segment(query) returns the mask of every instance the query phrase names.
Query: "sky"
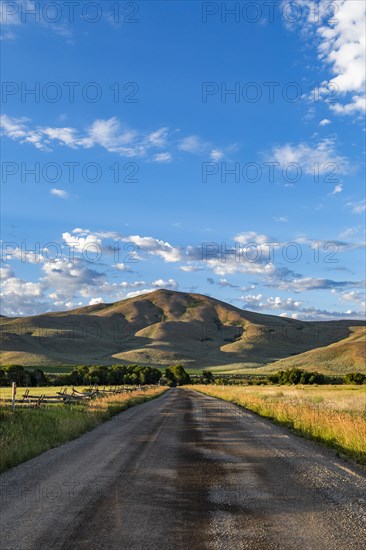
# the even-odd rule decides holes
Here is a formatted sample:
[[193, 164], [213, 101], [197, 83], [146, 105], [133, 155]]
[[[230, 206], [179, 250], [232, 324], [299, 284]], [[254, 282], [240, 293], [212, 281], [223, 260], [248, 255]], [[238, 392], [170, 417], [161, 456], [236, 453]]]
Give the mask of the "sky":
[[10, 316], [31, 315], [120, 300], [161, 288], [209, 295], [244, 309], [307, 320], [361, 319], [365, 310], [365, 186], [364, 182], [365, 110], [365, 3], [358, 0], [324, 0], [216, 2], [184, 1], [95, 2], [83, 1], [4, 1], [0, 3], [2, 75], [1, 104], [2, 173], [1, 184], [2, 212], [2, 314]]

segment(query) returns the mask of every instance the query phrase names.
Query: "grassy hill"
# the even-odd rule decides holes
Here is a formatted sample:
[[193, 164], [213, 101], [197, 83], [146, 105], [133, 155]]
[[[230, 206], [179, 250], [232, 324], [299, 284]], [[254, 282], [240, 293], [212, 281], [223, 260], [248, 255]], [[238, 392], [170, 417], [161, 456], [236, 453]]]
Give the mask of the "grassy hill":
[[51, 313], [28, 317], [0, 318], [2, 351], [1, 364], [45, 365], [135, 363], [151, 365], [167, 365], [178, 361], [188, 367], [201, 367], [238, 364], [240, 368], [257, 368], [283, 359], [296, 360], [295, 355], [351, 338], [354, 330], [366, 324], [360, 321], [307, 322], [246, 311], [204, 295], [161, 290], [109, 304], [100, 304], [76, 309], [72, 311]]
[[301, 368], [308, 371], [315, 371], [327, 374], [345, 374], [351, 372], [361, 372], [366, 373], [366, 328], [362, 327], [351, 327], [351, 332], [350, 336], [330, 345], [305, 352], [298, 355], [277, 361], [259, 369], [258, 372], [267, 373], [293, 368]]

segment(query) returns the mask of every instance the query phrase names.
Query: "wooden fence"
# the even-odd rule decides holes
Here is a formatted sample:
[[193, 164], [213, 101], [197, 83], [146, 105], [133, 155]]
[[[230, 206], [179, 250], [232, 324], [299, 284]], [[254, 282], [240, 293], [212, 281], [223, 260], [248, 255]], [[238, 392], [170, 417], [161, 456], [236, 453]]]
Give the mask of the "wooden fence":
[[66, 387], [61, 391], [49, 395], [45, 394], [36, 394], [30, 393], [30, 389], [26, 389], [21, 398], [0, 399], [0, 405], [11, 403], [14, 409], [20, 407], [40, 407], [49, 404], [75, 404], [84, 402], [96, 398], [124, 393], [131, 393], [140, 390], [144, 391], [152, 386], [147, 386], [117, 387], [106, 389], [106, 386], [102, 389], [97, 386], [94, 386], [85, 391], [81, 392], [73, 387], [70, 392]]

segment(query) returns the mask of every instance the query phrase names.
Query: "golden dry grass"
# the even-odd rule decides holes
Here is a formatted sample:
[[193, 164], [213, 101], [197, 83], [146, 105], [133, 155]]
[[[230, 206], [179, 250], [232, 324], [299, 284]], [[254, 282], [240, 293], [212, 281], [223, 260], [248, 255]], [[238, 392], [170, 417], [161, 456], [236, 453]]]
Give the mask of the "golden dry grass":
[[190, 387], [203, 393], [238, 404], [262, 416], [266, 417], [294, 430], [304, 436], [323, 443], [361, 462], [366, 464], [366, 387], [348, 386], [321, 386], [317, 387], [301, 386], [294, 387], [288, 386], [256, 387], [200, 385]]
[[142, 391], [138, 390], [130, 394], [118, 394], [93, 400], [83, 403], [72, 405], [57, 404], [47, 405], [39, 409], [29, 408], [23, 409], [19, 407], [14, 413], [9, 406], [0, 407], [0, 472], [12, 467], [45, 451], [77, 437], [118, 413], [129, 407], [154, 398], [165, 392], [169, 388], [155, 387]]

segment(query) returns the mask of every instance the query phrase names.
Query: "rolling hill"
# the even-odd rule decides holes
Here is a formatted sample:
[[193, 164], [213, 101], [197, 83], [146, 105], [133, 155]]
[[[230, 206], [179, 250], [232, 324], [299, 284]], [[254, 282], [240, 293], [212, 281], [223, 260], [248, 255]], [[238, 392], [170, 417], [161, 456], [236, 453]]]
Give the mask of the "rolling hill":
[[2, 351], [1, 364], [13, 363], [32, 366], [94, 364], [136, 363], [150, 365], [168, 365], [178, 361], [186, 367], [202, 367], [237, 364], [247, 370], [283, 360], [296, 364], [302, 353], [309, 365], [312, 361], [307, 354], [319, 353], [334, 346], [342, 346], [331, 356], [336, 358], [340, 348], [345, 359], [345, 370], [348, 357], [356, 353], [347, 349], [357, 349], [358, 365], [366, 358], [355, 335], [366, 324], [361, 321], [308, 322], [246, 311], [216, 299], [202, 295], [164, 290], [157, 291], [109, 304], [100, 304], [76, 309], [71, 311], [47, 313], [29, 317], [0, 317]]
[[366, 373], [366, 327], [350, 327], [351, 332], [350, 336], [339, 341], [324, 347], [318, 348], [290, 357], [277, 361], [265, 367], [259, 369], [258, 372], [268, 373], [293, 368], [301, 368], [308, 371], [315, 371], [327, 374], [343, 374], [351, 372], [362, 372]]

